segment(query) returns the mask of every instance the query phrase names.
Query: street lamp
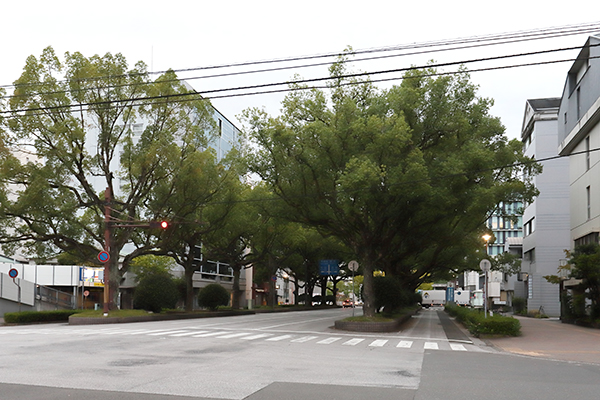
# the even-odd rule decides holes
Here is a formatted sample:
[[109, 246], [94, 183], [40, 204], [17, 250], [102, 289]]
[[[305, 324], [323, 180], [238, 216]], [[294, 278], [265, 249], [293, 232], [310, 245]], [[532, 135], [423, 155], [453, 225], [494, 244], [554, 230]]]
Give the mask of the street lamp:
[[[484, 273], [484, 286], [483, 291], [484, 313], [484, 318], [487, 318], [487, 274], [491, 267], [491, 262], [487, 259], [483, 259], [480, 263], [480, 268]], [[491, 240], [491, 235], [485, 233], [482, 237], [486, 242], [486, 256], [489, 257], [488, 252], [488, 245], [490, 238]]]

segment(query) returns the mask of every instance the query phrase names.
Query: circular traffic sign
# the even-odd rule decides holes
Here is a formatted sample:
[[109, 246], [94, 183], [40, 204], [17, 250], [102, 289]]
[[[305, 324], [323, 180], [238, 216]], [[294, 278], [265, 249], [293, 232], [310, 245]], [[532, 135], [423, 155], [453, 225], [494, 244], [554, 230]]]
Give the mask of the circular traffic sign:
[[101, 251], [98, 255], [98, 260], [104, 263], [108, 261], [110, 257], [109, 253], [106, 251]]
[[8, 273], [10, 277], [14, 279], [15, 278], [18, 276], [18, 270], [14, 268], [11, 268]]
[[87, 290], [86, 289], [83, 293], [84, 296], [87, 297], [89, 296], [90, 292]]
[[479, 264], [480, 268], [483, 272], [488, 272], [491, 268], [491, 263], [490, 261], [486, 259], [482, 259]]
[[359, 266], [358, 262], [354, 260], [353, 260], [348, 263], [348, 269], [353, 272], [356, 272], [358, 270]]

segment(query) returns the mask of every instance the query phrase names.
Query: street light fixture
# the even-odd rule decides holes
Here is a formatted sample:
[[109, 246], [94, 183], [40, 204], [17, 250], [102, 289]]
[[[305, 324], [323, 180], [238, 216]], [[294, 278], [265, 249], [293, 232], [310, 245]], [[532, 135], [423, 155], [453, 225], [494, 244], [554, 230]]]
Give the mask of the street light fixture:
[[[491, 262], [487, 259], [483, 259], [480, 264], [480, 268], [484, 273], [484, 286], [483, 291], [484, 313], [484, 318], [487, 318], [487, 280], [488, 271], [490, 270], [491, 266]], [[482, 237], [486, 242], [486, 257], [489, 257], [488, 252], [488, 245], [490, 238], [491, 240], [491, 235], [485, 233]]]

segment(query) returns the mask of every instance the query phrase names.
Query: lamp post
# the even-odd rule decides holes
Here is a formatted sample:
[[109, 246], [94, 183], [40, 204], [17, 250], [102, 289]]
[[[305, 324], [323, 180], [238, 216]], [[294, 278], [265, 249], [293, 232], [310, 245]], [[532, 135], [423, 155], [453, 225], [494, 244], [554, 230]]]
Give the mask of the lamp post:
[[[486, 258], [480, 262], [480, 267], [484, 274], [483, 303], [484, 301], [484, 318], [487, 318], [487, 289], [488, 284], [487, 279], [488, 272], [491, 267], [491, 262]], [[488, 246], [490, 238], [491, 240], [491, 235], [485, 233], [482, 237], [486, 243], [486, 257], [489, 257], [488, 250]]]

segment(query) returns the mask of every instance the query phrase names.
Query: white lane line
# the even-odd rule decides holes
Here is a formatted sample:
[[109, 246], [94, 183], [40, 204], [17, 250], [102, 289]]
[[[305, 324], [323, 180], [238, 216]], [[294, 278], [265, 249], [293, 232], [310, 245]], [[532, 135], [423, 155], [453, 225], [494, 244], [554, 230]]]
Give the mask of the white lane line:
[[335, 342], [341, 339], [341, 337], [331, 337], [326, 339], [317, 342], [317, 344], [330, 344]]
[[281, 335], [283, 336], [278, 336], [271, 338], [265, 339], [268, 341], [279, 341], [283, 340], [290, 339], [294, 336], [291, 335]]
[[383, 347], [388, 341], [389, 340], [378, 339], [380, 340], [375, 340], [370, 344], [368, 345], [371, 347]]
[[180, 337], [191, 336], [195, 334], [199, 334], [209, 332], [205, 330], [204, 331], [200, 331], [196, 330], [196, 331], [187, 332], [174, 334], [168, 335], [171, 337]]
[[184, 330], [173, 330], [171, 331], [159, 332], [148, 334], [148, 336], [152, 336], [169, 335], [179, 333], [188, 332]]
[[361, 338], [356, 338], [349, 340], [341, 344], [343, 345], [354, 346], [363, 341], [365, 340]]
[[247, 335], [250, 335], [250, 333], [244, 332], [240, 333], [232, 333], [221, 336], [218, 336], [218, 338], [225, 339], [234, 338]]
[[400, 341], [396, 347], [401, 348], [411, 348], [413, 344], [413, 341]]
[[250, 336], [241, 337], [240, 339], [247, 340], [253, 340], [268, 337], [273, 336], [273, 334], [263, 333], [262, 334], [258, 334]]
[[212, 332], [195, 335], [191, 336], [194, 337], [207, 337], [220, 335], [224, 335], [230, 333], [230, 331], [215, 331], [217, 332]]
[[293, 343], [303, 343], [317, 338], [317, 336], [306, 336], [290, 341]]
[[428, 349], [437, 350], [439, 349], [438, 343], [432, 342], [425, 342], [424, 345], [424, 349]]
[[158, 330], [145, 330], [137, 332], [129, 333], [131, 335], [137, 335], [148, 334], [156, 332], [168, 332], [169, 330], [164, 329], [160, 329]]
[[467, 350], [464, 345], [460, 344], [451, 343], [450, 346], [452, 350], [459, 351], [467, 351]]

